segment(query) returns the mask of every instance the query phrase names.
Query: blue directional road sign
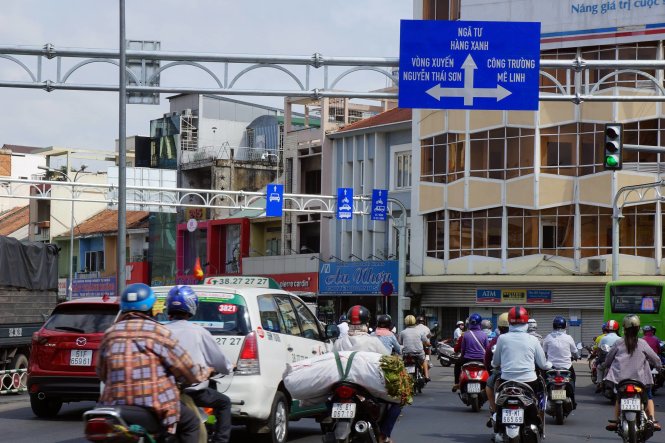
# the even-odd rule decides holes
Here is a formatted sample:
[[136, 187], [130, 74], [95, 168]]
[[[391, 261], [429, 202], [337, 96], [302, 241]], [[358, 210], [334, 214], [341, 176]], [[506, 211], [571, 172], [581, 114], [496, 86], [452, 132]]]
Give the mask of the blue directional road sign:
[[401, 20], [399, 82], [399, 108], [445, 109], [538, 110], [540, 43], [540, 23], [523, 22], [439, 21]]
[[266, 196], [266, 216], [271, 217], [281, 217], [283, 214], [283, 184], [269, 184], [266, 189], [267, 189]]
[[348, 220], [352, 219], [353, 209], [353, 188], [338, 188], [337, 197], [337, 219], [344, 220]]
[[372, 193], [371, 220], [381, 221], [385, 221], [387, 218], [387, 205], [388, 191], [380, 189], [374, 189]]

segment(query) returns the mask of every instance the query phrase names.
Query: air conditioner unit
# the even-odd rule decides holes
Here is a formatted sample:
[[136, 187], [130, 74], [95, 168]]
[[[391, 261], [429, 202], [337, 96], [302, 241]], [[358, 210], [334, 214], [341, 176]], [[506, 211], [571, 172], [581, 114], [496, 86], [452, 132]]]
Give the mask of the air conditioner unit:
[[602, 258], [593, 258], [588, 260], [588, 273], [591, 274], [602, 275], [606, 275], [607, 271], [607, 264], [606, 259]]
[[192, 114], [192, 109], [184, 109], [183, 111], [183, 115], [187, 116], [191, 116]]

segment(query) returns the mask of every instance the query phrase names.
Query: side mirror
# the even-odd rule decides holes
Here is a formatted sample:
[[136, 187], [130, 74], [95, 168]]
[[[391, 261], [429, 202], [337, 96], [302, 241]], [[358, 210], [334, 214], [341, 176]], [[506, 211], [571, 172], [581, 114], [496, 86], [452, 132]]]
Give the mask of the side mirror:
[[330, 325], [326, 325], [325, 331], [326, 335], [326, 338], [330, 339], [334, 339], [339, 337], [340, 333], [340, 331], [337, 325], [335, 324], [328, 324]]
[[576, 346], [578, 350], [582, 350], [583, 348], [583, 346], [581, 342], [578, 342]]

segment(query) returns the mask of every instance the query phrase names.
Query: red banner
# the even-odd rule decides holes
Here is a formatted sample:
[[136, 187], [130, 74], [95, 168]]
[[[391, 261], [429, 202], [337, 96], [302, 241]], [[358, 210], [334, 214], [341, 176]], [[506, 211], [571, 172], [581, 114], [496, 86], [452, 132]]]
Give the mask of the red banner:
[[267, 277], [273, 278], [282, 288], [284, 290], [295, 293], [318, 293], [318, 273], [314, 272], [310, 273], [300, 273], [278, 274], [267, 275]]

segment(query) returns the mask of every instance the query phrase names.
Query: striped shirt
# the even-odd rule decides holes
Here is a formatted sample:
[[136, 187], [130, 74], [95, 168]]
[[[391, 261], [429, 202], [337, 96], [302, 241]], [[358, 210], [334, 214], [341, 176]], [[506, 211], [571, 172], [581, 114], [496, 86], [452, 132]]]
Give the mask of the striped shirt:
[[188, 353], [178, 345], [170, 330], [142, 313], [131, 312], [121, 316], [118, 321], [106, 331], [98, 352], [97, 373], [105, 384], [100, 400], [102, 405], [134, 405], [152, 408], [172, 434], [180, 413], [180, 394], [175, 380], [187, 384], [200, 382], [206, 379], [211, 369], [194, 364]]

